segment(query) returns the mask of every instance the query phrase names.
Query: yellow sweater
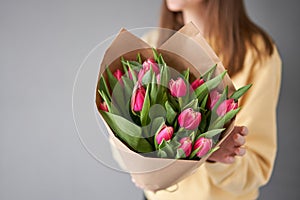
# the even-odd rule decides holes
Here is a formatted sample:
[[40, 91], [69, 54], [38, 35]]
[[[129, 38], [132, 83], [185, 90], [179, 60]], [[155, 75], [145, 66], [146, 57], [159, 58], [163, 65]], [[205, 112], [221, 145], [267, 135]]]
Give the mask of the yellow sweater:
[[[271, 57], [267, 56], [259, 63], [255, 65], [252, 71], [250, 70], [253, 57], [253, 53], [250, 49], [247, 54], [244, 69], [233, 77], [232, 79], [236, 88], [246, 85], [250, 75], [252, 87], [243, 98], [241, 102], [242, 109], [237, 116], [236, 121], [236, 125], [243, 125], [248, 127], [249, 133], [246, 139], [246, 145], [247, 152], [245, 156], [241, 157], [236, 157], [236, 161], [232, 164], [212, 163], [206, 163], [199, 168], [197, 172], [179, 183], [177, 186], [172, 186], [169, 190], [178, 189], [174, 192], [170, 192], [166, 190], [162, 190], [155, 193], [149, 191], [145, 191], [146, 196], [150, 200], [246, 200], [256, 199], [259, 194], [259, 187], [265, 185], [268, 181], [271, 175], [274, 164], [277, 149], [276, 124], [276, 109], [280, 89], [281, 77], [281, 60], [276, 47]], [[150, 40], [146, 36], [145, 40]]]

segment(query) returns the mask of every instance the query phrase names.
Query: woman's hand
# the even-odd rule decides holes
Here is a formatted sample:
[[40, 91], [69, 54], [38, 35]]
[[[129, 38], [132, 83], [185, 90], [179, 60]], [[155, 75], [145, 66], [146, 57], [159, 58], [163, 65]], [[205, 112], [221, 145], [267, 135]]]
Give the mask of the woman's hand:
[[245, 143], [245, 137], [248, 133], [248, 131], [247, 127], [243, 126], [235, 126], [233, 130], [230, 134], [220, 146], [221, 147], [208, 158], [208, 161], [219, 162], [229, 164], [233, 163], [235, 160], [235, 156], [243, 156], [246, 152], [246, 148], [242, 147]]

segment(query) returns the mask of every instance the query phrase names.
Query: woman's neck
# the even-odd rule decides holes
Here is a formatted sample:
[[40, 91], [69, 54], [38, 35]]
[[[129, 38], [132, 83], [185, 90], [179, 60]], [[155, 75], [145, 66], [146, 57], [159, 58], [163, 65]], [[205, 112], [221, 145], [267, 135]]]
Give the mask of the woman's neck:
[[188, 7], [183, 10], [182, 10], [184, 22], [184, 24], [186, 24], [192, 21], [199, 30], [202, 35], [204, 32], [204, 20], [206, 13], [206, 11], [204, 3], [198, 3], [198, 4]]

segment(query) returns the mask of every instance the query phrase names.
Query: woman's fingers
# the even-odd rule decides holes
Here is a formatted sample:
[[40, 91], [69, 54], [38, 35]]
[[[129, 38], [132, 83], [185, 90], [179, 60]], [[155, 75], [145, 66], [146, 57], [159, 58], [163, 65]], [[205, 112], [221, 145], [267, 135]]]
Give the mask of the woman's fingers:
[[245, 144], [245, 137], [238, 133], [237, 133], [233, 136], [234, 138], [234, 145], [237, 147], [241, 146]]
[[248, 128], [245, 126], [236, 126], [235, 128], [235, 132], [239, 133], [244, 136], [248, 135]]
[[246, 149], [242, 147], [238, 147], [240, 148], [236, 148], [234, 152], [236, 154], [234, 155], [241, 156], [245, 155], [246, 151]]
[[209, 159], [212, 161], [215, 161], [224, 163], [231, 164], [235, 162], [235, 156], [241, 156], [245, 155], [246, 151], [246, 149], [242, 146], [245, 144], [246, 140], [246, 135], [248, 134], [248, 130], [247, 127], [243, 126], [236, 126], [230, 136], [221, 144], [220, 149], [215, 152], [211, 155]]

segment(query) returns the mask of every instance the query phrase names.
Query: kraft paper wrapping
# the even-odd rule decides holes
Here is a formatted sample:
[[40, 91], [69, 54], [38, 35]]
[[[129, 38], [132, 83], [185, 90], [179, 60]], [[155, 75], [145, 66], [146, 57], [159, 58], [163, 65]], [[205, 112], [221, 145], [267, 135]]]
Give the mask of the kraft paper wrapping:
[[[146, 157], [131, 150], [116, 137], [105, 120], [101, 117], [105, 125], [114, 144], [113, 146], [119, 155], [119, 162], [124, 166], [126, 171], [130, 173], [137, 184], [148, 190], [155, 192], [159, 190], [165, 189], [175, 184], [194, 173], [197, 169], [200, 166], [206, 161], [210, 154], [203, 157], [198, 161], [196, 160], [170, 159]], [[168, 66], [175, 67], [177, 71], [183, 71], [186, 67], [190, 67], [190, 72], [196, 77], [198, 77], [212, 66], [217, 63], [216, 76], [225, 70], [219, 59], [211, 48], [193, 24], [189, 23], [173, 35], [156, 50], [162, 54]], [[101, 64], [98, 81], [103, 72], [104, 78], [106, 65], [110, 67], [111, 71], [122, 68], [120, 61], [121, 56], [129, 60], [135, 60], [138, 52], [144, 58], [153, 57], [151, 47], [146, 43], [123, 28], [106, 51]], [[233, 128], [234, 123], [233, 119], [223, 134], [222, 140], [218, 142], [217, 147], [226, 139]], [[229, 96], [235, 89], [232, 82], [227, 74], [223, 80], [223, 85], [229, 85]], [[97, 92], [99, 87], [97, 85], [96, 94], [96, 104], [99, 105], [100, 101], [100, 96]]]

